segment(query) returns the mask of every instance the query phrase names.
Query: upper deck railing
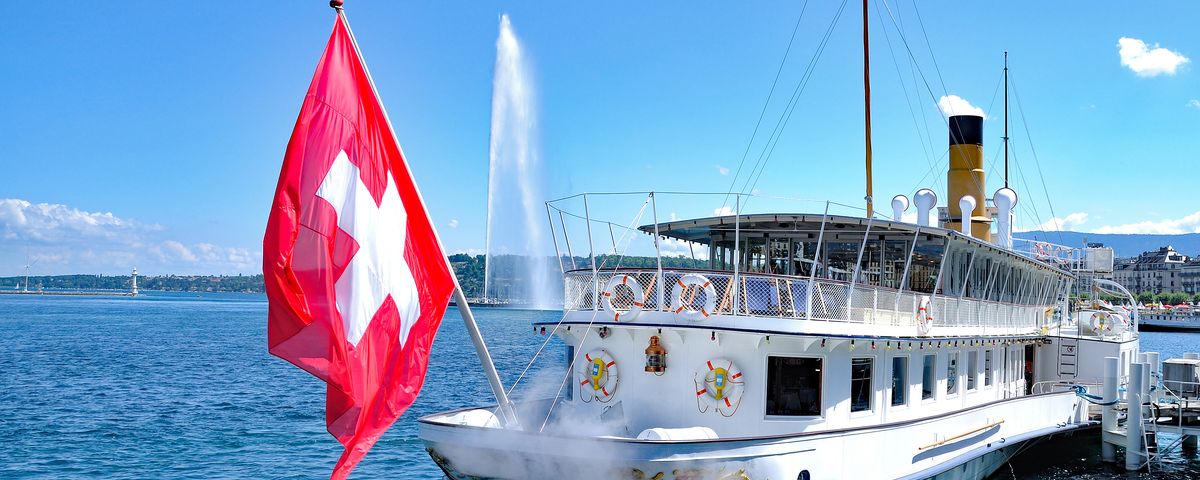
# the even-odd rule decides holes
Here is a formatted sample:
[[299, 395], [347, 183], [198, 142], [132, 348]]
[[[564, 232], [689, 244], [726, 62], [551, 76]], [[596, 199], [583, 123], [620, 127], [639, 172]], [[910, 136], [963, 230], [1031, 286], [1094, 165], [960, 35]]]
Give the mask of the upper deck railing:
[[[923, 320], [936, 336], [938, 327], [978, 327], [976, 334], [1027, 334], [1039, 332], [1056, 320], [1047, 315], [1046, 305], [1023, 305], [903, 291], [826, 279], [814, 279], [780, 275], [740, 274], [737, 281], [742, 287], [735, 290], [734, 276], [729, 272], [683, 269], [665, 269], [660, 278], [656, 269], [621, 268], [593, 273], [590, 269], [569, 271], [565, 275], [565, 310], [569, 312], [595, 311], [602, 320], [620, 320], [610, 316], [636, 309], [643, 311], [676, 312], [681, 306], [689, 311], [705, 310], [705, 314], [824, 321], [918, 328]], [[683, 286], [684, 275], [699, 276], [704, 283]], [[609, 305], [603, 305], [602, 298], [608, 299]], [[703, 288], [709, 282], [712, 288]]]
[[[1063, 317], [1046, 314], [1064, 303], [1071, 279], [1058, 261], [1011, 250], [942, 229], [877, 217], [865, 217], [853, 207], [827, 202], [797, 201], [808, 204], [797, 208], [775, 199], [733, 194], [672, 194], [669, 205], [660, 194], [648, 193], [583, 194], [547, 203], [547, 214], [559, 264], [565, 277], [564, 307], [568, 311], [593, 311], [616, 317], [629, 310], [672, 312], [682, 306], [711, 315], [784, 318], [912, 327], [939, 326], [1001, 328], [1007, 333], [1037, 332]], [[747, 202], [763, 202], [756, 210], [815, 212], [819, 213], [744, 213]], [[632, 288], [608, 284], [617, 275]]]

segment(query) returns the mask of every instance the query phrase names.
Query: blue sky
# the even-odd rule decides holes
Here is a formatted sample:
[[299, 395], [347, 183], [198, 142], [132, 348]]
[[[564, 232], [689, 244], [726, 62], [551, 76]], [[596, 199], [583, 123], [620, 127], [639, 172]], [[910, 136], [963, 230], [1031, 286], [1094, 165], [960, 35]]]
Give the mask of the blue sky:
[[[36, 2], [0, 30], [0, 47], [5, 53], [0, 113], [0, 275], [19, 274], [27, 257], [40, 259], [33, 273], [126, 273], [134, 264], [145, 273], [259, 273], [261, 238], [287, 139], [334, 17], [324, 2], [144, 2]], [[396, 2], [349, 0], [346, 11], [448, 251], [483, 250], [492, 80], [499, 15], [509, 14], [536, 83], [538, 142], [548, 197], [603, 190], [728, 190], [804, 3], [761, 1], [737, 10], [724, 3], [668, 2]], [[1031, 136], [1055, 213], [1074, 231], [1174, 233], [1200, 231], [1200, 195], [1196, 191], [1200, 122], [1200, 31], [1194, 27], [1200, 8], [1193, 2], [1162, 2], [1150, 6], [1103, 3], [1021, 2], [920, 2], [921, 31], [911, 1], [896, 0], [872, 19], [873, 119], [877, 202], [930, 185], [944, 191], [944, 167], [927, 174], [946, 146], [936, 99], [953, 94], [986, 111], [985, 142], [989, 162], [1001, 144], [1001, 100], [996, 95], [1003, 51], [1007, 49], [1025, 120], [1013, 111], [1013, 149], [1032, 192], [1017, 188], [1029, 210], [1018, 221], [1027, 230], [1051, 219], [1029, 142]], [[760, 194], [862, 203], [861, 4], [850, 3], [839, 21], [756, 188]], [[816, 1], [807, 6], [763, 128], [772, 127], [786, 97], [797, 84], [839, 4]], [[891, 18], [895, 17], [930, 88], [914, 86], [912, 66]], [[1002, 185], [993, 174], [988, 192]]]

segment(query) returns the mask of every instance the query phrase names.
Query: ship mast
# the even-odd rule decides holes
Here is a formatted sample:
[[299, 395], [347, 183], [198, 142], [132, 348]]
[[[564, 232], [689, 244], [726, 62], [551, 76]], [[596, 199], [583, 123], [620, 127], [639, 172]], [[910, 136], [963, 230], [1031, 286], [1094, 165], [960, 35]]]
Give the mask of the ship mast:
[[1009, 171], [1009, 135], [1008, 131], [1009, 125], [1008, 83], [1008, 74], [1007, 51], [1004, 54], [1004, 108], [1004, 134], [1003, 138], [1004, 144], [1004, 186], [1008, 189]]
[[869, 46], [868, 18], [868, 0], [863, 0], [863, 48], [864, 66], [863, 73], [864, 77], [865, 107], [865, 159], [866, 181], [866, 209], [868, 218], [873, 217], [872, 170], [871, 114], [870, 87]]

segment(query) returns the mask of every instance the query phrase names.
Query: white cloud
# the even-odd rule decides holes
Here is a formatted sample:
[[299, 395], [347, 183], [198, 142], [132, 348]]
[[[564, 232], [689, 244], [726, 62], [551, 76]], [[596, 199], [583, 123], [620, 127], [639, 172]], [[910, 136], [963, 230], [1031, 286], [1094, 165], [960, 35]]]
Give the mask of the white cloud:
[[1113, 226], [1104, 226], [1096, 229], [1093, 233], [1140, 234], [1171, 234], [1200, 233], [1200, 210], [1189, 215], [1176, 219], [1154, 220]]
[[1075, 212], [1067, 215], [1063, 218], [1054, 217], [1049, 220], [1038, 225], [1034, 230], [1047, 231], [1078, 231], [1078, 227], [1088, 220], [1089, 215], [1084, 212]]
[[1196, 99], [1190, 99], [1186, 104], [1188, 107], [1200, 109], [1200, 100]]
[[974, 106], [966, 100], [956, 95], [947, 95], [939, 98], [938, 103], [939, 108], [943, 114], [948, 117], [955, 115], [976, 115], [987, 119], [985, 112], [981, 108]]
[[726, 167], [719, 165], [715, 165], [715, 167], [720, 175], [725, 176], [726, 176], [730, 173], [730, 169]]
[[700, 260], [708, 260], [708, 248], [703, 245], [695, 244], [671, 237], [659, 242], [659, 249], [663, 257], [677, 257], [694, 258]]
[[457, 228], [459, 225], [459, 221], [456, 219], [450, 219], [447, 224], [447, 227], [453, 229]]
[[1155, 44], [1151, 47], [1141, 40], [1128, 37], [1121, 37], [1118, 41], [1120, 59], [1122, 65], [1127, 67], [1141, 77], [1153, 77], [1163, 74], [1174, 75], [1178, 67], [1188, 62], [1188, 58], [1178, 52], [1172, 51]]
[[21, 273], [26, 257], [39, 261], [30, 273], [37, 275], [84, 273], [125, 274], [134, 267], [147, 274], [228, 274], [257, 272], [261, 267], [261, 251], [244, 248], [223, 247], [207, 243], [187, 243], [167, 237], [164, 227], [117, 216], [110, 212], [89, 212], [62, 204], [32, 203], [24, 199], [0, 199], [0, 275]]
[[729, 206], [723, 206], [719, 208], [714, 209], [713, 214], [717, 216], [727, 216], [734, 215], [734, 209]]
[[676, 212], [670, 212], [669, 216], [669, 220], [672, 221], [677, 221], [679, 218]]

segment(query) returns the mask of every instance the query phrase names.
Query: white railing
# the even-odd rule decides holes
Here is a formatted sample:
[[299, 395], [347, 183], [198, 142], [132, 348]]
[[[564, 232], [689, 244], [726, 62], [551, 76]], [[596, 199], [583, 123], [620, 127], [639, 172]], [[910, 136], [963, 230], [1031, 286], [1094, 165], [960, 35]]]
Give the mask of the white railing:
[[[921, 297], [929, 297], [932, 327], [977, 327], [1002, 329], [1004, 333], [1022, 332], [1035, 333], [1048, 324], [1044, 305], [1023, 305], [900, 291], [881, 287], [857, 285], [834, 280], [748, 273], [740, 273], [737, 278], [741, 288], [734, 288], [734, 275], [730, 272], [701, 270], [663, 269], [664, 281], [660, 282], [656, 269], [624, 268], [594, 272], [590, 269], [568, 271], [565, 275], [565, 311], [602, 311], [601, 295], [606, 297], [615, 311], [625, 311], [640, 303], [641, 310], [669, 312], [680, 304], [696, 311], [708, 302], [706, 290], [699, 287], [682, 287], [678, 304], [674, 303], [672, 290], [684, 275], [691, 273], [700, 274], [711, 283], [715, 297], [711, 314], [789, 319], [799, 319], [895, 326], [916, 326]], [[628, 279], [608, 292], [603, 289], [615, 275], [627, 275]], [[658, 290], [664, 288], [660, 305]], [[634, 288], [641, 290], [641, 296], [634, 293]]]

